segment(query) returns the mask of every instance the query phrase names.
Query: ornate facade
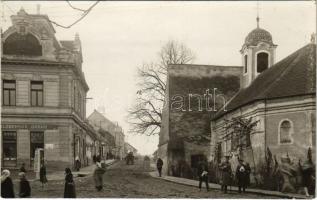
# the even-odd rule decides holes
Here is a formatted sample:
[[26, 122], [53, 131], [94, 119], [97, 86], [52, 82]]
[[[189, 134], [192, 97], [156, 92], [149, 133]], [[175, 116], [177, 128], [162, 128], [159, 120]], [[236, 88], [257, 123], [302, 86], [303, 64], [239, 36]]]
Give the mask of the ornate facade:
[[47, 15], [35, 15], [26, 13], [22, 8], [16, 15], [11, 16], [12, 24], [2, 35], [1, 41], [2, 49], [1, 56], [2, 72], [1, 70], [2, 90], [1, 129], [2, 133], [2, 162], [4, 167], [18, 167], [24, 162], [27, 167], [32, 167], [35, 149], [40, 148], [44, 149], [44, 158], [47, 163], [48, 170], [61, 169], [72, 166], [77, 155], [85, 166], [89, 163], [92, 155], [95, 151], [95, 145], [99, 137], [86, 121], [86, 94], [89, 89], [82, 71], [82, 61], [81, 44], [78, 33], [73, 41], [59, 41], [55, 36], [55, 30]]

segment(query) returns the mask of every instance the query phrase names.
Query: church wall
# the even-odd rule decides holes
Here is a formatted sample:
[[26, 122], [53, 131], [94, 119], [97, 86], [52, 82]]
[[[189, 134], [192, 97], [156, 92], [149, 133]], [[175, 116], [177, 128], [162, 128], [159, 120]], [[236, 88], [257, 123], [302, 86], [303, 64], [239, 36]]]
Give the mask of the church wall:
[[[267, 146], [271, 149], [272, 153], [277, 155], [278, 158], [288, 155], [292, 158], [296, 159], [301, 158], [303, 161], [307, 155], [307, 151], [309, 147], [313, 147], [313, 151], [315, 149], [315, 145], [313, 141], [315, 140], [315, 100], [310, 97], [298, 97], [296, 98], [288, 98], [285, 102], [273, 101], [269, 102], [267, 106], [270, 111], [266, 114], [267, 126]], [[291, 122], [291, 133], [290, 137], [292, 141], [289, 143], [284, 143], [284, 144], [280, 142], [280, 125], [283, 120], [287, 120]], [[276, 109], [273, 110], [274, 106]]]
[[[216, 141], [211, 141], [211, 146], [216, 146], [215, 142], [216, 143], [221, 143], [222, 149], [221, 155], [224, 160], [224, 156], [233, 154], [237, 155], [238, 151], [231, 149], [231, 139], [226, 140], [222, 138], [227, 134], [225, 127], [225, 119], [230, 120], [233, 118], [241, 116], [247, 118], [252, 117], [254, 121], [259, 121], [253, 132], [251, 134], [250, 138], [252, 147], [247, 147], [242, 150], [242, 156], [245, 161], [249, 163], [252, 169], [257, 171], [258, 167], [257, 167], [259, 163], [263, 161], [265, 154], [264, 155], [265, 149], [265, 133], [264, 108], [264, 103], [261, 101], [253, 104], [242, 107], [232, 112], [227, 114], [213, 122], [212, 138], [216, 138]], [[215, 154], [215, 150], [211, 150], [211, 156], [215, 161], [216, 156]]]
[[[225, 134], [224, 119], [230, 119], [238, 116], [251, 117], [255, 120], [260, 120], [255, 130], [251, 136], [251, 140], [252, 148], [248, 148], [244, 150], [242, 156], [246, 162], [250, 163], [251, 168], [257, 172], [265, 160], [265, 153], [266, 147], [269, 147], [273, 155], [276, 155], [279, 162], [281, 157], [288, 154], [296, 163], [300, 157], [302, 161], [306, 159], [308, 147], [312, 147], [313, 157], [315, 161], [315, 131], [316, 127], [315, 122], [315, 97], [311, 96], [302, 97], [298, 96], [296, 97], [270, 100], [257, 102], [240, 108], [212, 122], [212, 138], [216, 138], [216, 141], [211, 141], [211, 146], [216, 147], [216, 144], [220, 142], [222, 145], [222, 157], [235, 152], [231, 152], [231, 140], [224, 141], [223, 137]], [[279, 124], [286, 119], [292, 121], [293, 127], [292, 134], [293, 142], [290, 144], [278, 144], [279, 130]], [[211, 157], [216, 158], [215, 149], [211, 149]], [[251, 177], [251, 181], [253, 182], [253, 177]]]

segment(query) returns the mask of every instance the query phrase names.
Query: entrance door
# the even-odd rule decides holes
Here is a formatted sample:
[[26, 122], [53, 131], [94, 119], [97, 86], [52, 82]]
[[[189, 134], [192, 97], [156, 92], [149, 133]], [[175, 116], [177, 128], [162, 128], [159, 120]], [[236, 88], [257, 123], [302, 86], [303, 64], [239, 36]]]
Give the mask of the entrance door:
[[[35, 154], [36, 149], [40, 148], [44, 149], [44, 132], [30, 132], [30, 154], [31, 154], [30, 156], [31, 166], [33, 166]], [[43, 157], [44, 159], [44, 156]]]
[[191, 168], [196, 168], [196, 169], [198, 168], [198, 164], [201, 162], [206, 162], [207, 160], [206, 156], [203, 154], [198, 154], [194, 155], [191, 155]]

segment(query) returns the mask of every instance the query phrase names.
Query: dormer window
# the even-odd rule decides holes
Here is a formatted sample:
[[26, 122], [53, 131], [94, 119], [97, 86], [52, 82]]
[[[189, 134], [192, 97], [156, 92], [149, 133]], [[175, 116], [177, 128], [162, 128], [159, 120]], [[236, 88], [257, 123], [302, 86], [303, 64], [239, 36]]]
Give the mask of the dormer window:
[[266, 70], [267, 68], [268, 70], [268, 62], [269, 64], [268, 60], [269, 58], [268, 53], [262, 52], [260, 53], [258, 53], [257, 56], [257, 73], [260, 73]]
[[36, 37], [29, 33], [24, 35], [17, 33], [12, 33], [5, 41], [3, 47], [3, 54], [6, 55], [16, 55], [35, 56], [41, 56], [42, 54], [42, 47]]

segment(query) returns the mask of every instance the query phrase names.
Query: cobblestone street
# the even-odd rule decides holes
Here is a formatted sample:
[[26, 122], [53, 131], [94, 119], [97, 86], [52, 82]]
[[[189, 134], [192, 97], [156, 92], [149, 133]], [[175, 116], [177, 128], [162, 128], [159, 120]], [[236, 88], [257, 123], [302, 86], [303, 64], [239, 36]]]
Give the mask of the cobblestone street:
[[[137, 161], [135, 165], [127, 165], [122, 161], [109, 167], [104, 176], [104, 188], [102, 192], [97, 192], [94, 187], [94, 183], [91, 175], [84, 177], [79, 177], [75, 179], [77, 197], [86, 198], [98, 197], [137, 198], [145, 198], [143, 197], [152, 198], [265, 198], [263, 196], [252, 194], [240, 194], [235, 191], [232, 191], [227, 194], [223, 194], [220, 190], [212, 190], [208, 192], [205, 190], [199, 191], [198, 188], [178, 184], [154, 178], [143, 172], [142, 163]], [[64, 180], [58, 181], [50, 181], [46, 188], [42, 189], [40, 183], [37, 181], [31, 183], [32, 189], [32, 197], [63, 197], [64, 187]], [[15, 184], [16, 188], [15, 192], [18, 192], [17, 184]]]

